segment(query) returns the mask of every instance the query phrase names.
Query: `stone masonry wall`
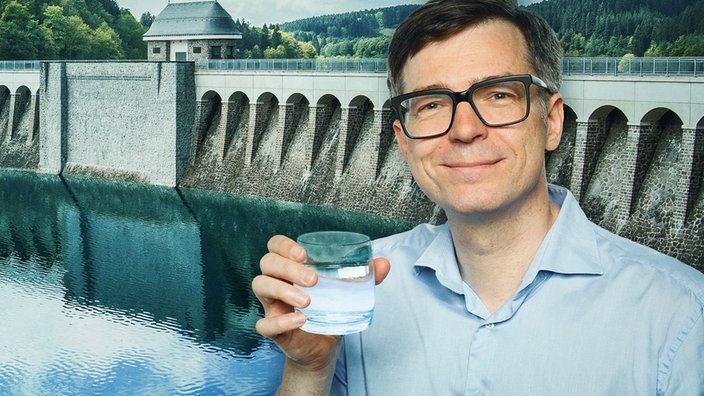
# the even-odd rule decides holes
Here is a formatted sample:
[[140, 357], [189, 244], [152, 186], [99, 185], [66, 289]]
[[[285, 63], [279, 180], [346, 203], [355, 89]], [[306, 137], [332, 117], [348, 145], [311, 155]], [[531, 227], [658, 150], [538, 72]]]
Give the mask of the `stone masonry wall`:
[[[249, 123], [256, 131], [238, 135], [228, 147], [254, 146], [250, 163], [237, 167], [230, 166], [233, 150], [226, 153], [223, 163], [212, 168], [195, 170], [203, 179], [188, 181], [187, 186], [207, 188], [274, 199], [308, 203], [417, 221], [441, 222], [445, 216], [421, 192], [410, 176], [393, 136], [392, 117], [388, 109], [376, 109], [367, 101], [347, 107], [334, 103], [320, 103], [316, 106], [282, 105], [273, 115], [269, 98], [249, 112]], [[663, 114], [657, 122], [632, 125], [619, 112], [605, 112], [588, 121], [577, 121], [574, 112], [570, 112], [563, 143], [547, 160], [548, 179], [571, 188], [580, 201], [590, 219], [605, 228], [674, 256], [704, 271], [704, 197], [701, 177], [702, 166], [701, 130], [685, 130], [673, 120], [672, 113]], [[241, 120], [229, 120], [226, 125], [240, 125]], [[203, 130], [221, 134], [215, 126]]]

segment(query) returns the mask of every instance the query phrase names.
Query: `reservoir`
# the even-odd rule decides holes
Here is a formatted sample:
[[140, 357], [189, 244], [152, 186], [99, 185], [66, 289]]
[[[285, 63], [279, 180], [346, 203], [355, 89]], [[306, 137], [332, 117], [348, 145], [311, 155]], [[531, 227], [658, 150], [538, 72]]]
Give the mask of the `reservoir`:
[[50, 394], [55, 395], [94, 394], [146, 395], [266, 395], [274, 392], [280, 377], [283, 357], [271, 342], [259, 336], [253, 327], [263, 312], [249, 285], [257, 274], [259, 258], [266, 252], [266, 240], [274, 234], [296, 235], [313, 230], [348, 230], [365, 233], [375, 238], [408, 229], [414, 224], [360, 213], [193, 189], [161, 187], [74, 176], [64, 176], [0, 169], [0, 312], [2, 332], [0, 339], [0, 395]]

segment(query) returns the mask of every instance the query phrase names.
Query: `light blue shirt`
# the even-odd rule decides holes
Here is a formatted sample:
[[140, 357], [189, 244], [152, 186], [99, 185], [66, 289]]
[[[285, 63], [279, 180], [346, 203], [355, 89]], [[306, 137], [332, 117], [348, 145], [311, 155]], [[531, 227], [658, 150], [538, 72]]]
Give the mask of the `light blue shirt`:
[[447, 226], [421, 225], [408, 232], [374, 241], [374, 255], [388, 257], [393, 267], [386, 280], [377, 287], [373, 326], [365, 332], [345, 337], [333, 385], [333, 394], [373, 395], [704, 395], [704, 274], [674, 259], [615, 235], [591, 223], [566, 189], [550, 185], [550, 199], [561, 208], [558, 218], [546, 236], [514, 297], [491, 315], [474, 292], [461, 278], [454, 253], [451, 233]]

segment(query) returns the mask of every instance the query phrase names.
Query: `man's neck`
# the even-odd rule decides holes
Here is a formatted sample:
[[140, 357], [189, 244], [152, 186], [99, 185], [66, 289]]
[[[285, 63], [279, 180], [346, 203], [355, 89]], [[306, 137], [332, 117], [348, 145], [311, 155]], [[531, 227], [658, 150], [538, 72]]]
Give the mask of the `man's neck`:
[[493, 313], [516, 293], [520, 284], [545, 236], [557, 217], [560, 209], [549, 201], [546, 190], [544, 197], [524, 203], [518, 207], [512, 208], [487, 216], [453, 216], [448, 213], [448, 221], [452, 234], [455, 251], [463, 280], [474, 290], [489, 311]]

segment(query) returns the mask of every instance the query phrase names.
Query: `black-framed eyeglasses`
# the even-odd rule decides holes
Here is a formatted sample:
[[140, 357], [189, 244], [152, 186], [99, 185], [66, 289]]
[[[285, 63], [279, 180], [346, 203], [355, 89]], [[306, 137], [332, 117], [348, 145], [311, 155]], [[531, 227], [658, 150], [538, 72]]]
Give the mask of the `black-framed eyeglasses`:
[[447, 133], [452, 127], [458, 103], [465, 101], [470, 104], [480, 120], [487, 126], [494, 127], [508, 126], [522, 122], [527, 118], [530, 112], [530, 85], [536, 85], [549, 91], [546, 83], [537, 77], [529, 74], [505, 76], [486, 80], [474, 84], [462, 92], [455, 92], [448, 89], [432, 89], [408, 93], [391, 98], [391, 105], [401, 123], [404, 134], [408, 137], [414, 139], [433, 138]]

